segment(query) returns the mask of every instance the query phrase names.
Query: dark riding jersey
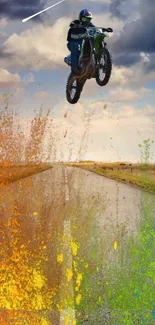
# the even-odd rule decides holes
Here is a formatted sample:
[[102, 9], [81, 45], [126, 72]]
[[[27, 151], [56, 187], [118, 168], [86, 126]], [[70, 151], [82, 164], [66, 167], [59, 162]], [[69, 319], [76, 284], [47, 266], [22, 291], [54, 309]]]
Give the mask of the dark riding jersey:
[[68, 32], [67, 40], [68, 42], [73, 41], [84, 39], [84, 38], [86, 35], [86, 29], [84, 28], [89, 27], [95, 27], [91, 22], [87, 23], [89, 22], [80, 22], [80, 20], [75, 20], [73, 21], [72, 21], [69, 27], [70, 27], [69, 31]]

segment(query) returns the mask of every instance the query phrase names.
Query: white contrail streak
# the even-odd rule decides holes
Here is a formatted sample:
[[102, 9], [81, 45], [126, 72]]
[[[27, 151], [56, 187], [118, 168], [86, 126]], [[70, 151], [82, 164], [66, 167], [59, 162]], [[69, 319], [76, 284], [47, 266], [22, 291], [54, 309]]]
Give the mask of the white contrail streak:
[[62, 0], [58, 2], [43, 10], [37, 13], [22, 20], [22, 22], [25, 22], [40, 14], [48, 10], [53, 7], [54, 7], [59, 4], [67, 0]]

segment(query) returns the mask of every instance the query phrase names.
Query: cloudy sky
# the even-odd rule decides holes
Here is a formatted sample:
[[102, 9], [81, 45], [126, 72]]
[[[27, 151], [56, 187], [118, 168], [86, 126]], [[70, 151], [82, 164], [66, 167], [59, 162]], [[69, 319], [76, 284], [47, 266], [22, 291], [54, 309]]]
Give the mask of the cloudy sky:
[[[46, 116], [48, 109], [52, 108], [52, 114], [57, 132], [55, 136], [60, 140], [55, 142], [59, 150], [59, 158], [70, 159], [75, 159], [79, 158], [108, 161], [115, 161], [122, 160], [135, 162], [140, 160], [140, 149], [138, 144], [149, 138], [155, 141], [155, 43], [154, 39], [155, 21], [155, 11], [154, 0], [86, 0], [68, 0], [33, 19], [23, 24], [21, 20], [55, 3], [55, 0], [26, 0], [0, 0], [0, 94], [8, 92], [13, 95], [10, 99], [10, 106], [18, 110], [19, 117], [25, 120], [34, 117], [42, 104], [43, 108], [43, 115]], [[79, 102], [75, 105], [68, 104], [65, 97], [65, 90], [66, 82], [69, 72], [69, 67], [65, 65], [63, 59], [68, 53], [66, 46], [66, 37], [70, 21], [76, 18], [82, 8], [88, 8], [93, 14], [95, 25], [106, 27], [113, 27], [114, 33], [107, 40], [108, 46], [113, 58], [113, 71], [109, 84], [103, 88], [98, 86], [93, 79], [87, 82]], [[155, 147], [152, 143], [151, 150], [155, 152]], [[49, 135], [47, 131], [47, 139]]]

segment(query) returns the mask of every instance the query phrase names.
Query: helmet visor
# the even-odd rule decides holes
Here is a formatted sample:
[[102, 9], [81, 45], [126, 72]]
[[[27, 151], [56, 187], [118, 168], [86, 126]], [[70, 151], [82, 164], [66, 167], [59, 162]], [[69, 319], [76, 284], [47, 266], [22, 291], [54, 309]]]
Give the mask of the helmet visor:
[[92, 17], [88, 17], [84, 16], [86, 17], [82, 17], [81, 21], [82, 19], [82, 22], [88, 22], [89, 23], [91, 21]]

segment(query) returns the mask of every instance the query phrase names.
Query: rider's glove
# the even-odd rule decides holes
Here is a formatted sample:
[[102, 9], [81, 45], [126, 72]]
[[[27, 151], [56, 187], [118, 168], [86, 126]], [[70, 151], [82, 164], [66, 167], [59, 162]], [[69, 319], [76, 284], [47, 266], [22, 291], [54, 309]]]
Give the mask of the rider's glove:
[[105, 31], [109, 32], [113, 32], [113, 29], [111, 28], [107, 28], [107, 30]]

